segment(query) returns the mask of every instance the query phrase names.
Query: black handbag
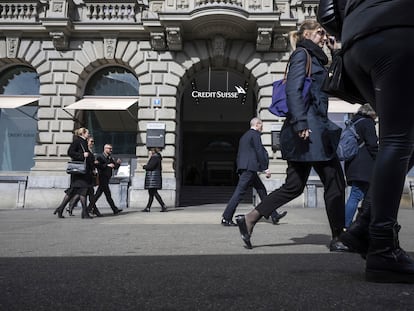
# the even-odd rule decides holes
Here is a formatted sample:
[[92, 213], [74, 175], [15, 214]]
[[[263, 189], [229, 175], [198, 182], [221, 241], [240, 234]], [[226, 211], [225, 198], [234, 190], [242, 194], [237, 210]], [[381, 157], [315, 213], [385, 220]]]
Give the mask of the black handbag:
[[86, 174], [86, 161], [69, 161], [67, 164], [66, 173], [71, 174], [77, 174], [82, 175]]
[[324, 81], [322, 86], [322, 90], [332, 96], [336, 97], [353, 104], [357, 103], [362, 104], [368, 103], [361, 94], [357, 87], [346, 73], [346, 71], [343, 62], [343, 54], [341, 50], [335, 54], [333, 58], [326, 77]]
[[[69, 161], [67, 164], [66, 173], [71, 174], [83, 175], [86, 174], [86, 157], [84, 161]], [[84, 152], [85, 152], [85, 150], [81, 143], [81, 145], [80, 145]]]

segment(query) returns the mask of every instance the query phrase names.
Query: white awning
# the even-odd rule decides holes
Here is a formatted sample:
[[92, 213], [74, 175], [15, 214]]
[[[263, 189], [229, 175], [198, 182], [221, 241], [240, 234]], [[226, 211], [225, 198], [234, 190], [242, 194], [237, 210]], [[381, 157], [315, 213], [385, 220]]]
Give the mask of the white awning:
[[329, 101], [329, 105], [328, 112], [331, 113], [356, 113], [361, 106], [360, 104], [351, 104], [347, 102], [340, 100], [336, 100], [331, 98]]
[[63, 109], [84, 110], [126, 110], [138, 101], [138, 98], [85, 98], [76, 102], [65, 107]]
[[0, 96], [0, 108], [10, 109], [19, 108], [19, 107], [27, 105], [36, 101], [40, 98], [39, 97], [35, 97], [15, 96]]

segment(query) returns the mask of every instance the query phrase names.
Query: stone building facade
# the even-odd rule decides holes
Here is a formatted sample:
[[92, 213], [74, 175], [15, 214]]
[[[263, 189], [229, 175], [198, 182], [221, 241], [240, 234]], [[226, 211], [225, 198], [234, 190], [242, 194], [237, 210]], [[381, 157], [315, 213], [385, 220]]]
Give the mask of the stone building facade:
[[[33, 164], [27, 169], [8, 169], [6, 164], [0, 174], [0, 191], [4, 198], [1, 207], [57, 207], [69, 182], [65, 169], [68, 147], [73, 138], [73, 129], [82, 126], [88, 127], [94, 136], [101, 137], [98, 153], [106, 139], [100, 133], [118, 132], [110, 141], [114, 146], [114, 152], [123, 143], [125, 148], [118, 152], [130, 171], [111, 185], [114, 195], [122, 207], [142, 207], [146, 201], [146, 192], [143, 188], [144, 174], [142, 168], [148, 157], [147, 149], [150, 129], [158, 127], [165, 144], [163, 151], [163, 188], [161, 194], [169, 206], [180, 204], [180, 196], [186, 185], [213, 186], [234, 186], [234, 161], [238, 138], [248, 127], [249, 119], [257, 115], [264, 120], [263, 141], [271, 157], [272, 181], [265, 181], [269, 189], [277, 187], [284, 179], [285, 162], [279, 159], [276, 135], [283, 121], [270, 114], [267, 109], [270, 103], [273, 81], [282, 77], [289, 55], [288, 33], [307, 18], [314, 18], [318, 0], [116, 0], [109, 1], [91, 0], [34, 0], [8, 1], [0, 0], [0, 76], [17, 66], [22, 66], [35, 73], [38, 79], [38, 93], [34, 94], [0, 92], [0, 107], [6, 107], [9, 100], [23, 99], [23, 103], [36, 107], [36, 134], [33, 143], [33, 155], [28, 155]], [[123, 77], [114, 84], [113, 71], [133, 75], [137, 82], [129, 96], [123, 96]], [[134, 138], [121, 143], [125, 137], [123, 128]], [[27, 95], [33, 95], [35, 100], [24, 101]], [[67, 107], [77, 103], [79, 110]], [[15, 75], [0, 86], [7, 86]], [[98, 124], [94, 133], [93, 124]]]

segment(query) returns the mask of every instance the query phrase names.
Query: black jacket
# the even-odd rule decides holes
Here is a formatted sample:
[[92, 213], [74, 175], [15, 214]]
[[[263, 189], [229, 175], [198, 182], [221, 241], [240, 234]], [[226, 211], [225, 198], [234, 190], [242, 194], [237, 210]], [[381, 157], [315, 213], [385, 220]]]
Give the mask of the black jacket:
[[239, 141], [239, 144], [237, 158], [237, 170], [247, 170], [256, 172], [263, 171], [267, 169], [269, 163], [268, 154], [262, 143], [261, 138], [261, 133], [254, 129], [250, 129], [245, 133], [243, 134]]
[[376, 155], [378, 151], [378, 139], [375, 127], [375, 121], [371, 117], [358, 114], [351, 120], [354, 122], [360, 119], [364, 119], [355, 125], [356, 131], [360, 137], [359, 143], [364, 142], [364, 146], [360, 148], [356, 156], [351, 160], [345, 162], [345, 170], [346, 180], [349, 186], [354, 181], [370, 182], [374, 166]]
[[380, 30], [396, 27], [414, 27], [414, 20], [413, 16], [414, 4], [414, 0], [336, 0], [340, 6], [343, 2], [347, 2], [344, 14], [345, 16], [342, 31], [342, 35], [341, 39], [344, 49], [355, 40], [364, 37]]
[[89, 152], [89, 156], [86, 159], [86, 174], [82, 175], [72, 174], [71, 177], [71, 187], [84, 188], [91, 187], [93, 184], [94, 157], [88, 148], [87, 141], [81, 137], [76, 137], [69, 147], [68, 151], [68, 155], [72, 160], [77, 161], [83, 161], [85, 160], [84, 156], [84, 152]]
[[[323, 52], [321, 48], [309, 40], [303, 40], [302, 44], [311, 56], [312, 63], [311, 72], [312, 84], [310, 90], [310, 102], [308, 106], [304, 106], [302, 98], [302, 91], [306, 74], [307, 53], [301, 47], [295, 50], [291, 57], [287, 78], [286, 87], [287, 102], [289, 113], [283, 125], [280, 139], [282, 156], [284, 160], [304, 162], [326, 161], [330, 160], [336, 156], [336, 149], [339, 139], [341, 129], [328, 119], [327, 113], [328, 109], [328, 95], [321, 91], [322, 84], [327, 73], [325, 66], [325, 58], [319, 55]], [[298, 132], [305, 129], [311, 129], [309, 140], [303, 140], [298, 136]]]
[[[110, 179], [112, 176], [113, 170], [119, 168], [120, 164], [115, 161], [109, 154], [109, 156], [105, 155], [107, 154], [101, 153], [96, 158], [98, 162], [97, 166], [99, 178], [100, 183], [108, 183]], [[115, 165], [114, 168], [109, 167], [108, 164], [112, 164], [111, 163]]]
[[160, 153], [154, 153], [150, 158], [146, 165], [142, 166], [146, 170], [144, 186], [145, 189], [162, 189], [162, 164], [161, 166], [162, 157]]

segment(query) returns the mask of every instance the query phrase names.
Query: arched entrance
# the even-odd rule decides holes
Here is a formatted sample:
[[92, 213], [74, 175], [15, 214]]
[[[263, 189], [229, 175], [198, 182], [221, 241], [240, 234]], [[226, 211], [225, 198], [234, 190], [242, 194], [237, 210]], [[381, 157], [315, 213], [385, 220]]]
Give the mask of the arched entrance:
[[256, 99], [253, 91], [244, 75], [229, 68], [212, 68], [208, 68], [195, 74], [190, 80], [183, 93], [181, 100], [181, 129], [180, 133], [181, 139], [180, 165], [181, 181], [180, 206], [227, 202], [237, 182], [236, 161], [239, 137], [248, 129], [250, 119], [256, 115]]

